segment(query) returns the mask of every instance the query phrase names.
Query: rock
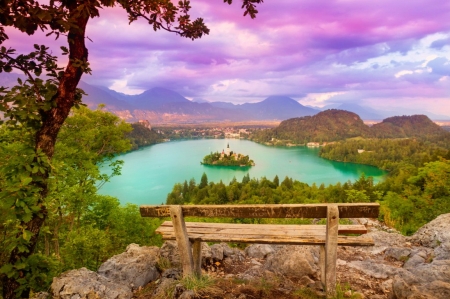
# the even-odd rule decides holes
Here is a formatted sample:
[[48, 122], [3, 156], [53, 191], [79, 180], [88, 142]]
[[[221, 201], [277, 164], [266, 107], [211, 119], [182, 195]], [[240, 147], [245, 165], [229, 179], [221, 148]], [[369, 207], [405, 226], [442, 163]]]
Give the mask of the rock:
[[386, 294], [388, 293], [392, 293], [392, 288], [393, 280], [391, 279], [389, 279], [387, 280], [380, 284], [382, 285], [380, 286], [382, 291]]
[[45, 292], [40, 292], [35, 294], [29, 299], [51, 299], [51, 297], [49, 293]]
[[411, 253], [411, 249], [407, 248], [391, 247], [392, 248], [387, 248], [385, 251], [385, 255], [389, 257], [391, 257], [399, 261], [406, 261], [409, 257]]
[[129, 286], [122, 284], [118, 284], [105, 277], [85, 268], [68, 271], [53, 279], [53, 283], [51, 284], [52, 298], [57, 299], [92, 299], [96, 298], [109, 299], [127, 299], [132, 297], [132, 291]]
[[160, 249], [160, 257], [167, 259], [170, 263], [171, 265], [176, 266], [180, 266], [180, 258], [178, 249], [177, 245], [175, 241], [165, 241]]
[[153, 296], [150, 296], [150, 298], [170, 298], [166, 295], [168, 294], [170, 289], [174, 288], [176, 283], [176, 280], [172, 278], [162, 278], [160, 284], [159, 284], [157, 289], [153, 292]]
[[407, 238], [399, 233], [391, 233], [383, 231], [372, 231], [365, 236], [374, 238], [375, 246], [365, 248], [362, 250], [368, 251], [375, 255], [384, 251], [388, 248], [393, 247], [406, 247]]
[[298, 282], [298, 284], [302, 286], [306, 286], [313, 285], [315, 283], [311, 278], [307, 276], [303, 276]]
[[221, 245], [223, 249], [223, 253], [225, 257], [229, 257], [235, 254], [237, 250], [239, 253], [239, 250], [237, 249], [230, 248], [227, 243], [220, 243], [220, 245]]
[[351, 268], [356, 269], [366, 274], [375, 278], [382, 279], [387, 279], [388, 277], [392, 277], [400, 271], [402, 270], [386, 264], [380, 263], [376, 263], [370, 259], [365, 261], [352, 261], [346, 264]]
[[267, 270], [287, 276], [298, 278], [305, 276], [312, 278], [318, 278], [318, 266], [316, 266], [313, 252], [318, 251], [319, 247], [305, 246], [298, 246], [288, 245], [268, 257], [264, 266]]
[[446, 260], [450, 259], [450, 213], [446, 214], [442, 214], [435, 219], [422, 227], [411, 237], [411, 241], [419, 244], [423, 246], [433, 248], [434, 250], [434, 259], [441, 260]]
[[271, 245], [265, 244], [252, 244], [245, 249], [245, 253], [247, 257], [254, 258], [260, 258], [260, 259], [264, 258], [268, 255], [275, 252], [275, 251]]
[[114, 256], [101, 265], [98, 270], [98, 274], [106, 277], [118, 283], [130, 286], [133, 290], [144, 286], [148, 283], [157, 279], [159, 275], [156, 265], [158, 259], [159, 251], [159, 247], [149, 247], [145, 246], [141, 247], [136, 244], [129, 244], [127, 247], [125, 252]]
[[252, 259], [251, 262], [251, 264], [259, 266], [263, 265], [262, 264], [256, 260]]
[[[160, 249], [160, 257], [166, 259], [170, 262], [171, 266], [177, 267], [181, 267], [180, 258], [177, 243], [174, 241], [166, 241], [162, 246]], [[202, 265], [204, 266], [212, 261], [212, 254], [211, 249], [208, 245], [207, 243], [203, 242], [201, 243], [202, 261]]]
[[181, 294], [182, 295], [177, 298], [181, 299], [192, 299], [196, 298], [195, 292], [191, 290], [186, 290], [188, 291], [185, 291]]
[[424, 263], [425, 261], [425, 259], [419, 255], [414, 255], [414, 256], [410, 258], [405, 262], [404, 267], [405, 268], [409, 269], [417, 267], [419, 265]]
[[220, 244], [215, 244], [210, 247], [211, 249], [211, 256], [213, 260], [217, 261], [222, 261], [224, 257], [224, 249], [222, 245]]
[[181, 278], [182, 272], [182, 270], [178, 268], [170, 268], [172, 269], [167, 269], [162, 272], [161, 277], [164, 278], [172, 278], [177, 280]]

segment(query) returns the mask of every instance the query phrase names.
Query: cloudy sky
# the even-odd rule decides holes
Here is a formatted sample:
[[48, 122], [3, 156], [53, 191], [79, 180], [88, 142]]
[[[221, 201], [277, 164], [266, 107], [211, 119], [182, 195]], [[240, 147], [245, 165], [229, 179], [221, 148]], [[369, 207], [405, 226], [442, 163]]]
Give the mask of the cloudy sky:
[[[258, 7], [259, 13], [256, 19], [242, 16], [239, 0], [229, 6], [221, 0], [191, 0], [192, 17], [203, 17], [211, 32], [199, 40], [192, 41], [166, 32], [155, 32], [143, 21], [129, 25], [126, 15], [120, 8], [102, 9], [100, 18], [89, 21], [88, 44], [93, 75], [82, 79], [91, 84], [103, 85], [120, 92], [135, 94], [156, 86], [172, 89], [191, 99], [198, 98], [210, 101], [224, 101], [238, 103], [260, 101], [271, 95], [288, 95], [303, 104], [318, 106], [339, 102], [359, 102], [378, 109], [389, 109], [400, 107], [427, 109], [433, 113], [450, 116], [450, 0], [266, 0]], [[57, 44], [41, 34], [31, 38], [10, 30], [10, 46], [25, 49], [32, 42]]]

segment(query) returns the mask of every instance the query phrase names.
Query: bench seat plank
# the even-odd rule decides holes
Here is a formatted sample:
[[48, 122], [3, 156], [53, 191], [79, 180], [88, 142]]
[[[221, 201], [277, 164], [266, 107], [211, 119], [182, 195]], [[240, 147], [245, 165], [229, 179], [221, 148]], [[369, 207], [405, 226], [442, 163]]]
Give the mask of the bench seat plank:
[[[217, 223], [193, 222], [186, 222], [186, 226], [188, 237], [191, 241], [216, 242], [262, 243], [267, 244], [277, 244], [320, 245], [325, 244], [326, 234], [326, 226], [322, 225], [279, 225], [257, 224], [239, 224]], [[372, 246], [374, 243], [372, 238], [368, 237], [354, 237], [338, 236], [338, 245], [355, 246]], [[172, 222], [166, 220], [155, 232], [161, 234], [164, 240], [175, 240], [175, 236], [173, 229]], [[354, 234], [362, 234], [368, 231], [363, 225], [339, 225], [339, 233]]]
[[[188, 234], [188, 237], [191, 242], [197, 241], [208, 242], [224, 242], [247, 243], [267, 244], [290, 245], [324, 245], [326, 241], [325, 236], [317, 237], [313, 236], [295, 237], [290, 237], [284, 236], [278, 238], [270, 237], [263, 235], [255, 235], [237, 236], [218, 234], [197, 234]], [[338, 236], [338, 245], [343, 246], [373, 246], [375, 241], [370, 237], [358, 237]], [[176, 240], [175, 235], [164, 235], [163, 240]]]
[[[288, 234], [298, 235], [299, 231], [308, 234], [317, 234], [315, 233], [325, 234], [326, 229], [326, 225], [299, 225], [293, 224], [285, 225], [263, 224], [241, 224], [219, 223], [195, 222], [186, 222], [186, 227], [188, 232], [205, 233], [211, 232], [222, 233], [246, 234], [247, 233], [253, 234], [257, 231], [262, 231], [267, 235], [277, 235], [281, 234], [290, 235]], [[342, 235], [345, 234], [363, 234], [367, 233], [367, 228], [363, 225], [339, 225], [338, 234]], [[173, 231], [172, 221], [164, 221], [157, 231], [162, 233], [165, 232]]]

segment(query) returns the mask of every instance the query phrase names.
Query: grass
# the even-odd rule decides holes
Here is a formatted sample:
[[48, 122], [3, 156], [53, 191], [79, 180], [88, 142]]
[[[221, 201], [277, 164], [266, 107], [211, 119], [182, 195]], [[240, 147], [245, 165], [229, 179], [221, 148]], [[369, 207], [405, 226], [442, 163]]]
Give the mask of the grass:
[[160, 257], [156, 265], [157, 269], [161, 272], [164, 270], [172, 268], [173, 266], [169, 259], [168, 259], [164, 257]]

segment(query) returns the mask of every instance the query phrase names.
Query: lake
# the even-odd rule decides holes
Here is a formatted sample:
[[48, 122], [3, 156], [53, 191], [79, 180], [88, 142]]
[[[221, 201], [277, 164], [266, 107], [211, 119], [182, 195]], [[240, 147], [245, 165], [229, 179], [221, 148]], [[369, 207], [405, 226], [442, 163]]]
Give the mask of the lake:
[[[198, 184], [203, 173], [207, 173], [208, 181], [229, 183], [235, 177], [239, 182], [248, 172], [251, 178], [258, 178], [265, 177], [272, 180], [277, 174], [281, 182], [286, 176], [310, 184], [334, 184], [338, 182], [355, 181], [363, 174], [374, 177], [375, 182], [381, 180], [385, 172], [375, 167], [348, 163], [330, 161], [319, 157], [317, 148], [297, 147], [279, 147], [267, 146], [246, 140], [232, 139], [200, 139], [194, 140], [173, 141], [154, 145], [119, 156], [124, 162], [121, 176], [114, 177], [99, 190], [100, 193], [117, 197], [122, 203], [147, 204], [158, 204], [165, 203], [167, 195], [172, 189], [175, 183], [182, 183], [194, 178]], [[228, 143], [231, 151], [250, 156], [256, 165], [252, 167], [222, 167], [201, 165], [204, 156], [212, 152], [225, 150]], [[103, 167], [102, 171], [108, 174], [108, 167]]]

